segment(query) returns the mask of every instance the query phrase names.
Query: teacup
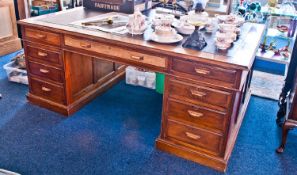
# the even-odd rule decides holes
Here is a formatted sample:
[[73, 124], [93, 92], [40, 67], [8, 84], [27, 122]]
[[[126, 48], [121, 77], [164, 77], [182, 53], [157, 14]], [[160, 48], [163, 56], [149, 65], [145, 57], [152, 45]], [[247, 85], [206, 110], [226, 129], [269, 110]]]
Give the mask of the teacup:
[[216, 35], [217, 40], [219, 41], [223, 41], [231, 43], [236, 40], [237, 35], [234, 33], [225, 33], [217, 32]]
[[165, 26], [156, 26], [155, 28], [155, 32], [154, 32], [159, 38], [166, 39], [171, 38], [175, 36], [176, 36], [177, 33], [175, 29], [171, 27]]

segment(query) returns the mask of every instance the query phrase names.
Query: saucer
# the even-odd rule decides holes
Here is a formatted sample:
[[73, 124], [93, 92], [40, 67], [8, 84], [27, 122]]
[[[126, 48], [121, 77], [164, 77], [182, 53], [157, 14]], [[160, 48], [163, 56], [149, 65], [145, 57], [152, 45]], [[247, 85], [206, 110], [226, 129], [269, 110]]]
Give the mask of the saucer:
[[129, 34], [134, 35], [140, 35], [144, 34], [147, 28], [146, 26], [143, 30], [137, 31], [135, 31], [131, 32], [133, 31], [129, 28], [127, 28]]
[[231, 47], [231, 43], [221, 43], [223, 42], [216, 41], [215, 46], [216, 44], [216, 47], [220, 50], [226, 50]]
[[165, 44], [170, 44], [179, 42], [183, 40], [183, 36], [182, 36], [178, 34], [177, 34], [172, 37], [161, 37], [155, 34], [155, 33], [154, 31], [151, 35], [151, 38], [150, 39], [155, 42]]
[[148, 22], [145, 22], [145, 24], [142, 29], [143, 30], [135, 31], [132, 32], [131, 28], [130, 28], [126, 26], [126, 28], [129, 34], [134, 35], [140, 35], [144, 34], [148, 27]]

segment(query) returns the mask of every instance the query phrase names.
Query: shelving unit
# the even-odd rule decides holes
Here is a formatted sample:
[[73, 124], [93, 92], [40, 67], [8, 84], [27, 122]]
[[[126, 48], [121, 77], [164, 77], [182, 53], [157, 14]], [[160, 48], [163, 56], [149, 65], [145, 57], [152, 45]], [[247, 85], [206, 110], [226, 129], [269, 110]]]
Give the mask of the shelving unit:
[[[267, 27], [264, 38], [265, 37], [278, 41], [278, 40], [282, 40], [286, 42], [290, 42], [289, 51], [289, 52], [292, 52], [293, 48], [293, 43], [295, 42], [296, 36], [296, 30], [295, 32], [293, 36], [294, 37], [288, 37], [288, 33], [286, 32], [280, 32], [277, 28], [276, 30], [276, 25], [285, 23], [290, 20], [296, 18], [297, 20], [297, 13], [293, 14], [286, 14], [279, 10], [278, 9], [263, 7], [262, 10], [263, 15], [266, 17], [266, 23]], [[289, 64], [291, 60], [291, 53], [290, 53], [288, 57], [284, 57], [283, 55], [275, 55], [273, 50], [268, 50], [262, 54], [261, 49], [259, 49], [256, 55], [258, 59], [266, 61], [271, 62], [277, 63], [285, 65], [285, 69], [284, 76], [288, 75], [287, 74]], [[280, 48], [286, 46], [287, 45], [281, 45], [283, 46], [279, 46], [276, 48]], [[279, 24], [274, 24], [277, 22]]]

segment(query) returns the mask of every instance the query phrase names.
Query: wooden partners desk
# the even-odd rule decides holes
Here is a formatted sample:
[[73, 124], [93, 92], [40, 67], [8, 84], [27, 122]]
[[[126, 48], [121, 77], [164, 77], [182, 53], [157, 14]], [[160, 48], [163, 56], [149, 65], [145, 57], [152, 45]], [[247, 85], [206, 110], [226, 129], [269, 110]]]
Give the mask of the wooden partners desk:
[[161, 132], [156, 141], [156, 148], [213, 168], [220, 171], [225, 171], [232, 150], [249, 101], [249, 85], [254, 58], [264, 29], [264, 25], [252, 24], [245, 24], [240, 38], [227, 53], [217, 51], [214, 45], [213, 36], [206, 36], [209, 45], [201, 52], [182, 48], [181, 44], [165, 45], [154, 43], [148, 40], [151, 31], [147, 31], [144, 36], [133, 37], [129, 35], [120, 36], [97, 31], [92, 31], [67, 25], [72, 22], [103, 13], [88, 11], [82, 8], [72, 10], [24, 20], [18, 22], [22, 25], [23, 38], [29, 77], [29, 87], [28, 100], [32, 103], [66, 115], [71, 115], [99, 94], [123, 78], [125, 73], [125, 65], [130, 65], [166, 74]]

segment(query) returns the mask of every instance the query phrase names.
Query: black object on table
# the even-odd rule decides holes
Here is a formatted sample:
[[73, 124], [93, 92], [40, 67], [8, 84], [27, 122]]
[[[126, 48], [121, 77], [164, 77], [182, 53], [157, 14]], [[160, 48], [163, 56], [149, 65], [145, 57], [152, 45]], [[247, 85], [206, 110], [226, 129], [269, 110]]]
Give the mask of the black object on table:
[[[207, 46], [207, 44], [204, 37], [203, 36], [200, 32], [199, 30], [199, 26], [195, 26], [195, 30], [186, 40], [183, 44], [182, 46], [186, 48], [190, 48], [198, 50], [202, 50], [203, 48]], [[197, 3], [195, 7], [195, 13], [200, 13], [204, 12], [204, 11], [203, 7], [201, 3]]]

